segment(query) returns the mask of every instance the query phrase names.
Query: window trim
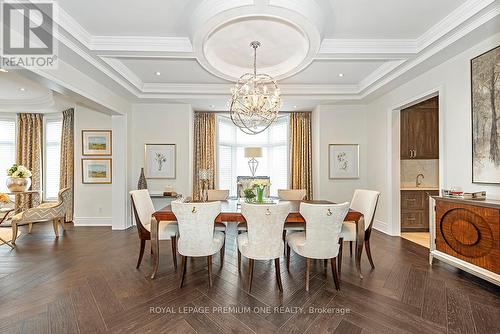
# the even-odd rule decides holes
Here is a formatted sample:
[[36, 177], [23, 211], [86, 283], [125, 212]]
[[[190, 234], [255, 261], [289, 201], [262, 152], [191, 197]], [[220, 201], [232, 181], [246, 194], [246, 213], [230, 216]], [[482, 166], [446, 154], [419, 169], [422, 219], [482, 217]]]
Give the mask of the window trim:
[[17, 113], [11, 113], [1, 112], [0, 115], [0, 120], [9, 121], [13, 121], [14, 123], [15, 130], [14, 135], [14, 159], [13, 164], [16, 163], [17, 159], [17, 147], [18, 127], [18, 118]]
[[52, 114], [45, 114], [43, 118], [43, 134], [42, 160], [41, 164], [42, 168], [42, 178], [41, 182], [42, 188], [42, 202], [57, 202], [58, 200], [57, 196], [53, 198], [48, 198], [46, 189], [47, 189], [46, 181], [47, 179], [46, 175], [47, 169], [46, 161], [47, 161], [46, 155], [47, 151], [47, 137], [46, 139], [47, 133], [47, 121], [55, 121], [59, 120], [62, 122], [63, 118], [61, 113], [54, 113]]

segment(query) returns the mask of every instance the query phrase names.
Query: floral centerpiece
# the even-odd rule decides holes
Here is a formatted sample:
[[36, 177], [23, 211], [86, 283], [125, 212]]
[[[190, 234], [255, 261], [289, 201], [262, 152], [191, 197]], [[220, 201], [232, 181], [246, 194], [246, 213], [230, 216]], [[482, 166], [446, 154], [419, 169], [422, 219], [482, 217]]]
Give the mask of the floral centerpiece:
[[257, 196], [256, 202], [261, 203], [263, 203], [263, 196], [265, 188], [270, 186], [272, 184], [267, 180], [261, 180], [257, 181], [252, 181], [250, 184], [252, 188], [256, 190]]
[[18, 192], [27, 191], [31, 185], [31, 179], [32, 174], [30, 170], [24, 166], [20, 165], [14, 164], [6, 171], [8, 176], [6, 184], [9, 190], [13, 192]]

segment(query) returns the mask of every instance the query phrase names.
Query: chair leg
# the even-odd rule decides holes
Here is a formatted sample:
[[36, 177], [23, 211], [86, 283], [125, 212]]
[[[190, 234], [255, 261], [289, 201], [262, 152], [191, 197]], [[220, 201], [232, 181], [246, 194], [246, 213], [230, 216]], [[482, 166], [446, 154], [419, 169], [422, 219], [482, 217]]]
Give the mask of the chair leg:
[[209, 287], [212, 287], [213, 284], [212, 279], [212, 256], [210, 255], [211, 256], [207, 256], [208, 270], [209, 283]]
[[172, 257], [173, 261], [174, 269], [177, 270], [177, 243], [176, 236], [172, 236], [171, 239], [171, 243]]
[[222, 267], [224, 262], [225, 252], [225, 232], [224, 235], [224, 239], [222, 247], [220, 251], [220, 263], [221, 261], [220, 266]]
[[332, 275], [334, 280], [335, 286], [337, 290], [340, 290], [340, 283], [338, 275], [337, 270], [336, 258], [331, 258], [331, 263]]
[[328, 261], [329, 260], [325, 259], [323, 261], [323, 267], [325, 275], [326, 275], [328, 265]]
[[142, 260], [144, 252], [146, 241], [147, 240], [141, 239], [140, 250], [139, 257], [137, 262], [136, 269], [138, 269], [140, 267]]
[[60, 224], [64, 232], [66, 230], [65, 221], [65, 217], [62, 217], [60, 220]]
[[15, 244], [17, 238], [18, 232], [18, 227], [16, 223], [12, 223], [12, 238], [11, 243], [14, 244]]
[[53, 222], [53, 227], [56, 238], [60, 237], [59, 236], [58, 221], [59, 220], [55, 219], [51, 222]]
[[370, 262], [372, 269], [374, 269], [375, 268], [372, 257], [371, 252], [369, 239], [367, 240], [365, 240], [365, 247], [369, 262]]
[[341, 275], [341, 270], [343, 254], [343, 238], [339, 238], [339, 245], [338, 262], [338, 268], [339, 280]]
[[237, 250], [238, 256], [238, 271], [242, 270], [241, 269], [241, 253], [239, 249]]
[[[282, 234], [282, 238], [284, 243], [287, 244], [286, 240], [286, 236], [287, 232], [286, 230], [283, 230]], [[285, 254], [286, 256], [286, 251], [289, 249], [285, 248]]]
[[352, 253], [353, 243], [352, 241], [349, 241], [350, 249], [350, 257], [352, 257]]
[[179, 288], [182, 288], [185, 276], [186, 270], [186, 256], [181, 255], [181, 276], [179, 284]]
[[291, 251], [289, 246], [287, 243], [286, 263], [287, 269], [288, 271], [290, 267], [290, 261]]
[[306, 258], [306, 275], [305, 280], [306, 280], [305, 284], [306, 288], [306, 291], [309, 291], [309, 284], [311, 260], [310, 258]]
[[248, 281], [248, 293], [250, 293], [251, 292], [253, 276], [254, 263], [254, 259], [249, 259], [249, 264]]
[[28, 234], [31, 234], [33, 226], [33, 225], [31, 222], [28, 227]]
[[276, 278], [278, 283], [279, 291], [282, 292], [283, 292], [283, 288], [282, 284], [280, 268], [280, 260], [281, 259], [277, 258], [274, 260], [275, 264]]

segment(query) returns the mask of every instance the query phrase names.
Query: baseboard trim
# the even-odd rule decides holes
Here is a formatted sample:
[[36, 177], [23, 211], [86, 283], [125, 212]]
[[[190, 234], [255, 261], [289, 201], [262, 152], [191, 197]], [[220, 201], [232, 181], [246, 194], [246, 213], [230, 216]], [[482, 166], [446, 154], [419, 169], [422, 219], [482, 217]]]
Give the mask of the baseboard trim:
[[75, 226], [112, 226], [112, 218], [110, 217], [74, 217], [73, 222]]
[[377, 230], [386, 234], [390, 235], [390, 233], [388, 231], [388, 224], [385, 222], [379, 220], [375, 220], [373, 224], [373, 228]]

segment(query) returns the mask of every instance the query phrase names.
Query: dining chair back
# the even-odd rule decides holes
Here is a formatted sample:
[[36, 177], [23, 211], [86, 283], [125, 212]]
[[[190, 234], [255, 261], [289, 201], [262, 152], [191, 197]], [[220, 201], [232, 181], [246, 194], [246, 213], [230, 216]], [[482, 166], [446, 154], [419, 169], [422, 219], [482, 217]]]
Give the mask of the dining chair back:
[[216, 235], [214, 229], [214, 221], [221, 211], [221, 203], [217, 201], [216, 202], [196, 203], [183, 203], [174, 201], [172, 204], [172, 210], [177, 218], [179, 229], [178, 251], [181, 255], [193, 257], [212, 255], [220, 250], [219, 245], [213, 240]]
[[248, 236], [248, 244], [243, 254], [247, 257], [259, 260], [268, 260], [280, 257], [283, 252], [284, 244], [282, 240], [282, 233], [285, 221], [290, 211], [291, 207], [290, 203], [286, 202], [266, 205], [242, 203], [241, 212], [247, 222]]
[[336, 257], [339, 251], [339, 236], [342, 228], [342, 224], [346, 216], [349, 209], [349, 201], [341, 204], [318, 204], [300, 203], [300, 213], [304, 218], [306, 222], [305, 227], [305, 244], [298, 246], [300, 249], [299, 254], [309, 258], [320, 259], [328, 259]]
[[208, 199], [210, 201], [220, 201], [227, 200], [229, 196], [229, 190], [221, 190], [209, 189], [208, 191], [207, 189]]
[[304, 200], [307, 194], [307, 193], [306, 189], [278, 189], [278, 195], [279, 199], [284, 200], [290, 200], [288, 201], [295, 200]]
[[365, 223], [365, 230], [371, 229], [374, 220], [378, 199], [381, 192], [370, 190], [360, 189], [356, 189], [353, 196], [350, 206], [350, 208], [363, 214]]
[[136, 224], [140, 235], [142, 233], [148, 234], [148, 241], [149, 239], [149, 232], [146, 228], [146, 225], [149, 225], [151, 222], [152, 216], [155, 210], [152, 200], [147, 189], [140, 190], [135, 190], [128, 192], [131, 196], [132, 205], [136, 220]]

